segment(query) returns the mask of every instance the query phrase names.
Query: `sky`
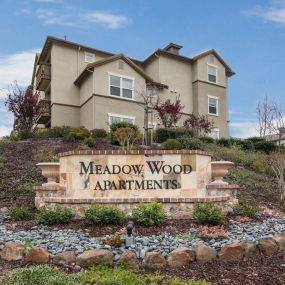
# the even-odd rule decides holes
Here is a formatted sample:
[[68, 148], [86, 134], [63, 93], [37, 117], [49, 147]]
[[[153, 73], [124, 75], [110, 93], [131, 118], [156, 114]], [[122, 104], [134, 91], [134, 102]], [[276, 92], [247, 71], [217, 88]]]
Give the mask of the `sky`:
[[257, 129], [256, 104], [266, 96], [285, 105], [285, 46], [285, 0], [175, 0], [87, 0], [81, 1], [69, 0], [0, 0], [1, 13], [0, 22], [0, 137], [10, 133], [13, 122], [12, 115], [8, 113], [4, 105], [4, 100], [8, 86], [16, 80], [20, 86], [27, 86], [31, 81], [33, 64], [35, 52], [40, 51], [47, 36], [51, 35], [61, 38], [66, 36], [68, 40], [115, 53], [123, 53], [129, 56], [143, 60], [155, 50], [164, 47], [171, 41], [184, 46], [180, 53], [190, 57], [214, 47], [236, 73], [229, 81], [229, 91], [230, 135], [236, 137], [249, 137], [257, 134]]

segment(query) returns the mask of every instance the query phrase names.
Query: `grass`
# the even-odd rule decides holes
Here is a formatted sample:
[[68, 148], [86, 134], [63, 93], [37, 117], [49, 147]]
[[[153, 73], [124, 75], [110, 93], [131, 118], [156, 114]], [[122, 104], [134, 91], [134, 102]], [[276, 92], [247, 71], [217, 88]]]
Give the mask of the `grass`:
[[144, 285], [146, 284], [151, 285], [211, 285], [211, 283], [204, 281], [189, 280], [185, 281], [177, 277], [171, 278], [157, 274], [146, 274], [142, 271], [136, 271], [129, 269], [125, 266], [119, 266], [114, 268], [99, 264], [94, 266], [87, 272], [75, 274], [69, 274], [47, 265], [41, 265], [13, 270], [8, 277], [4, 281], [3, 285], [71, 285]]

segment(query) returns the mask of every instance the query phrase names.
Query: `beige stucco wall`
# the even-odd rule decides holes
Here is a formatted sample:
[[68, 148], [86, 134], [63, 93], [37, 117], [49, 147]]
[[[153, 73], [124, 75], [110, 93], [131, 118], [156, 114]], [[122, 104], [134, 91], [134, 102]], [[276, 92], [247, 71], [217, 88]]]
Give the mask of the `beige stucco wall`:
[[135, 117], [135, 124], [142, 128], [144, 120], [144, 111], [142, 107], [136, 103], [131, 101], [121, 100], [107, 96], [102, 96], [96, 95], [94, 96], [95, 104], [95, 128], [101, 128], [108, 129], [108, 113], [116, 115]]
[[91, 71], [90, 74], [86, 79], [81, 85], [79, 89], [80, 97], [80, 106], [86, 102], [94, 92], [93, 79], [93, 74]]
[[87, 129], [91, 130], [95, 128], [95, 110], [94, 101], [94, 97], [93, 97], [85, 103], [80, 109], [80, 124], [81, 126], [85, 126]]
[[[214, 121], [214, 128], [218, 128], [220, 132], [220, 137], [228, 137], [228, 125], [227, 121], [228, 116], [227, 99], [227, 92], [226, 88], [221, 87], [199, 81], [193, 84], [195, 106], [197, 106], [196, 113], [208, 115], [209, 119]], [[208, 114], [208, 95], [213, 96], [218, 98], [218, 116]]]
[[[215, 56], [211, 55], [207, 55], [197, 60], [195, 64], [193, 66], [193, 82], [197, 80], [208, 81], [208, 64], [212, 65], [217, 67], [217, 85], [225, 86], [226, 88], [227, 84], [226, 75], [226, 71], [224, 66]], [[211, 56], [213, 56], [215, 62], [211, 62]]]
[[133, 69], [133, 68], [123, 61], [123, 69], [120, 69], [119, 66], [120, 59], [115, 61], [114, 61], [104, 65], [98, 67], [94, 69], [93, 75], [94, 85], [94, 92], [95, 94], [104, 95], [109, 95], [109, 72], [114, 74], [117, 75], [126, 76], [134, 79], [134, 100], [141, 100], [141, 99], [137, 94], [138, 90], [139, 91], [145, 90], [146, 86], [145, 78], [143, 77]]
[[79, 115], [80, 109], [77, 107], [59, 105], [54, 104], [51, 108], [51, 127], [67, 125], [65, 126], [80, 126], [80, 113]]

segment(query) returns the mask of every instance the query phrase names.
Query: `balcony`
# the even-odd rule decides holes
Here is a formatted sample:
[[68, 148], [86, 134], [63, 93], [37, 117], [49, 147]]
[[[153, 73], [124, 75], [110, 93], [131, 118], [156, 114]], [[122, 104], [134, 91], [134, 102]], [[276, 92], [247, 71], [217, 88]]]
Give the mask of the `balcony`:
[[41, 64], [38, 69], [36, 75], [36, 80], [37, 84], [36, 85], [36, 89], [40, 91], [45, 91], [49, 84], [51, 80], [51, 65], [49, 64]]
[[51, 115], [51, 104], [50, 100], [40, 100], [37, 106], [37, 118], [36, 120], [37, 124], [46, 124], [50, 121]]

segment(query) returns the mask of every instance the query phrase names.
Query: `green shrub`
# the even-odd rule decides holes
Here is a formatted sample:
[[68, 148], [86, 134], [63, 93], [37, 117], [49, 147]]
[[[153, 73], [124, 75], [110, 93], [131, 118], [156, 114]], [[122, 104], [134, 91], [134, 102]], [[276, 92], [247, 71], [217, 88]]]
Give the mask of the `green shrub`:
[[218, 145], [220, 145], [226, 147], [231, 147], [231, 139], [229, 138], [222, 138], [224, 137], [221, 138], [216, 141]]
[[20, 140], [23, 140], [33, 137], [33, 135], [31, 131], [32, 130], [21, 130], [17, 132], [17, 134]]
[[104, 129], [100, 129], [99, 128], [91, 130], [91, 135], [95, 138], [106, 138], [108, 135], [107, 131]]
[[136, 221], [145, 226], [149, 226], [156, 225], [160, 224], [166, 218], [166, 214], [161, 204], [155, 201], [154, 201], [150, 203], [141, 203], [136, 207], [132, 209], [132, 215], [135, 221]]
[[5, 137], [0, 138], [0, 145], [4, 145], [12, 143], [12, 140], [7, 136]]
[[9, 210], [9, 215], [13, 221], [17, 221], [28, 220], [30, 217], [31, 219], [31, 214], [29, 210], [24, 207], [18, 207]]
[[194, 206], [193, 216], [196, 220], [202, 224], [217, 225], [223, 225], [226, 219], [225, 215], [222, 213], [221, 209], [216, 206], [212, 203], [199, 203]]
[[80, 127], [76, 127], [72, 128], [72, 130], [68, 133], [67, 138], [70, 139], [84, 140], [86, 138], [90, 137], [90, 132], [85, 127], [81, 126]]
[[197, 150], [204, 150], [205, 148], [205, 143], [202, 142], [199, 138], [186, 136], [182, 136], [178, 138], [179, 143], [180, 142], [182, 149]]
[[57, 206], [47, 207], [41, 208], [39, 214], [37, 215], [37, 219], [40, 224], [49, 225], [60, 224], [64, 224], [68, 222], [74, 217], [74, 213], [72, 209], [64, 206], [56, 205]]
[[124, 212], [117, 207], [115, 206], [114, 206], [93, 205], [92, 205], [85, 210], [85, 219], [86, 219], [88, 223], [95, 224], [101, 224], [105, 225], [110, 224], [119, 224], [123, 222], [126, 218]]
[[253, 142], [251, 143], [255, 143], [265, 141], [265, 139], [261, 137], [250, 137], [248, 138], [247, 139], [247, 140]]
[[191, 137], [192, 135], [193, 137], [193, 132], [184, 128], [160, 128], [155, 131], [155, 135], [154, 135], [156, 143], [162, 143], [166, 141], [168, 139], [176, 139], [182, 136], [186, 135]]
[[236, 215], [251, 217], [254, 217], [259, 210], [260, 210], [259, 207], [256, 206], [244, 201], [240, 201], [239, 204], [235, 205], [233, 209], [233, 213]]
[[214, 138], [213, 138], [209, 136], [203, 136], [199, 138], [203, 143], [210, 144], [215, 142]]
[[265, 173], [270, 174], [272, 173], [272, 169], [268, 163], [268, 158], [265, 154], [264, 156], [261, 156], [250, 165], [251, 168], [257, 172], [261, 173]]
[[245, 139], [247, 140], [241, 140], [240, 144], [239, 142], [240, 147], [244, 150], [253, 150], [254, 148], [254, 143], [252, 141]]
[[267, 154], [269, 154], [275, 150], [276, 150], [277, 147], [274, 142], [268, 141], [261, 141], [254, 143], [254, 149], [257, 151], [263, 152]]
[[69, 134], [72, 130], [72, 127], [66, 126], [56, 126], [58, 127], [54, 127], [45, 129], [37, 129], [34, 133], [34, 137], [47, 138], [67, 138]]
[[180, 150], [181, 148], [181, 144], [178, 140], [174, 139], [167, 139], [166, 141], [162, 143], [161, 148], [161, 149], [166, 150]]
[[114, 133], [118, 130], [116, 129], [123, 128], [130, 128], [134, 129], [137, 134], [139, 134], [139, 130], [138, 126], [128, 122], [124, 121], [120, 122], [115, 122], [111, 124], [110, 125], [110, 135], [111, 143], [119, 145], [119, 143], [117, 139], [114, 135]]
[[143, 274], [127, 267], [126, 265], [122, 266], [118, 266], [113, 268], [106, 265], [99, 264], [92, 267], [83, 276], [82, 280], [82, 284], [95, 285], [143, 285], [147, 284], [152, 285], [189, 285], [211, 285], [211, 283], [204, 281], [198, 281], [192, 280], [184, 281], [179, 278], [175, 277], [164, 276], [157, 274]]
[[76, 285], [81, 284], [81, 274], [74, 274], [66, 273], [55, 268], [47, 265], [40, 265], [34, 266], [21, 268], [13, 270], [9, 275], [9, 277], [4, 281], [3, 285], [44, 285], [42, 284], [49, 285]]
[[92, 137], [88, 137], [84, 139], [84, 144], [88, 146], [89, 147], [94, 147], [95, 145], [95, 139]]

